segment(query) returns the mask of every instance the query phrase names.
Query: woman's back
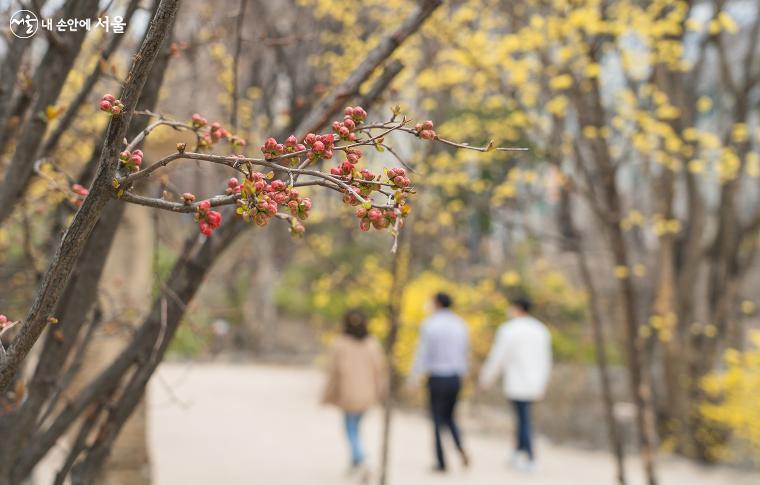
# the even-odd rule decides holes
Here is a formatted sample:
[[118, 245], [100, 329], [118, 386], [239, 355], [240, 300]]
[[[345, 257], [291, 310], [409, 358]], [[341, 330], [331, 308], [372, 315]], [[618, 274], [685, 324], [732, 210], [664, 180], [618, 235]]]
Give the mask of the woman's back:
[[333, 404], [348, 412], [356, 413], [365, 411], [383, 399], [387, 385], [385, 358], [377, 340], [370, 336], [361, 339], [346, 335], [340, 335], [336, 340], [331, 351], [328, 367], [328, 380], [324, 397], [326, 403]]

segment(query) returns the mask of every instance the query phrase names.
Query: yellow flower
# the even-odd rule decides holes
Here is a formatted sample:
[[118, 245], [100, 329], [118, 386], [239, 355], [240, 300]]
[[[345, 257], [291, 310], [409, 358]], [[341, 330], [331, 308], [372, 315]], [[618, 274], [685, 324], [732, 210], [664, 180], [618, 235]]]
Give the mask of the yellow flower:
[[731, 135], [732, 140], [736, 143], [742, 143], [746, 142], [749, 138], [749, 131], [746, 123], [736, 123], [733, 127]]
[[549, 81], [549, 85], [551, 89], [556, 90], [563, 90], [567, 89], [572, 86], [572, 81], [573, 83], [572, 77], [568, 74], [563, 74], [553, 78]]
[[619, 265], [614, 267], [614, 276], [619, 279], [625, 279], [629, 277], [630, 273], [629, 268], [623, 265]]
[[711, 99], [707, 96], [701, 96], [697, 101], [697, 107], [698, 111], [703, 113], [709, 111], [712, 107], [713, 104]]
[[741, 304], [741, 310], [745, 315], [749, 315], [753, 314], [756, 310], [756, 306], [754, 302], [749, 300], [744, 300]]
[[515, 271], [510, 270], [501, 275], [500, 282], [505, 286], [511, 287], [519, 285], [521, 281], [520, 275]]
[[705, 163], [701, 160], [695, 159], [688, 162], [688, 169], [690, 173], [696, 174], [700, 174], [704, 172], [705, 168]]

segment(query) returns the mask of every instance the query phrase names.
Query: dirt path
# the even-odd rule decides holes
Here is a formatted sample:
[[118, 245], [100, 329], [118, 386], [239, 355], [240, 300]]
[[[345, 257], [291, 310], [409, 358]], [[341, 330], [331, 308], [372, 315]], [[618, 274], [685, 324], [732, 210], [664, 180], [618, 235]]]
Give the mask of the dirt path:
[[[284, 485], [336, 484], [351, 483], [345, 476], [347, 457], [339, 412], [318, 405], [321, 376], [318, 371], [302, 368], [223, 364], [164, 364], [160, 369], [160, 378], [153, 380], [150, 396], [150, 444], [157, 485], [241, 485], [245, 484]], [[538, 485], [561, 484], [607, 485], [614, 484], [612, 464], [607, 454], [556, 446], [542, 439], [538, 443], [540, 469], [531, 475], [517, 474], [506, 466], [510, 443], [509, 438], [470, 432], [464, 436], [475, 462], [468, 471], [455, 466], [447, 476], [429, 474], [431, 435], [429, 425], [422, 415], [399, 413], [394, 419], [390, 485], [460, 484], [487, 485], [516, 483]], [[760, 485], [759, 477], [722, 468], [701, 468], [681, 460], [667, 459], [661, 463], [662, 485]], [[372, 463], [378, 463], [380, 437], [380, 412], [369, 414], [363, 425], [364, 438]], [[637, 461], [630, 460], [631, 485], [643, 484]]]

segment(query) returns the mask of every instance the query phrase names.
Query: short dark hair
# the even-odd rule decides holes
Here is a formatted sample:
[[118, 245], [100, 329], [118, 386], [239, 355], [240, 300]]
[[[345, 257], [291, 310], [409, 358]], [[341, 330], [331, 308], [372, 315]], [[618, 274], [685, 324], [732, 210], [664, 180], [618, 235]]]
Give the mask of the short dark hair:
[[351, 309], [345, 313], [343, 321], [343, 333], [358, 340], [361, 340], [367, 337], [368, 333], [368, 325], [366, 315], [360, 309]]
[[512, 305], [519, 308], [525, 312], [529, 312], [533, 306], [532, 301], [526, 296], [522, 295], [518, 296], [511, 301]]
[[435, 294], [435, 300], [441, 308], [450, 308], [453, 303], [451, 296], [444, 292], [439, 292]]

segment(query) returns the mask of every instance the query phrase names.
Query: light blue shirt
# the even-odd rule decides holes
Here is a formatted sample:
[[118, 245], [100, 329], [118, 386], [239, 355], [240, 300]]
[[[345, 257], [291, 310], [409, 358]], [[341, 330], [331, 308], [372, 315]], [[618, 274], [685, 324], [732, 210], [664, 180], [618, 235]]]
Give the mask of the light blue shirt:
[[411, 378], [417, 378], [423, 374], [436, 377], [461, 376], [467, 373], [468, 364], [469, 340], [466, 324], [458, 315], [447, 309], [437, 311], [422, 323]]

